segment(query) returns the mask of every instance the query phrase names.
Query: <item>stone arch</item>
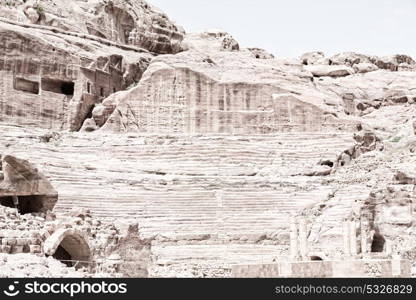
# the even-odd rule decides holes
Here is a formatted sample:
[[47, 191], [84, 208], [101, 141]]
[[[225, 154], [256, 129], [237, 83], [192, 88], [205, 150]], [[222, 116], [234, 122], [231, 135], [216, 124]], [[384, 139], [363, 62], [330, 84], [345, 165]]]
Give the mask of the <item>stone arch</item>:
[[56, 231], [45, 241], [44, 246], [44, 253], [48, 256], [52, 256], [57, 259], [62, 261], [69, 266], [74, 266], [77, 268], [87, 266], [91, 258], [91, 253], [87, 238], [85, 237], [83, 233], [79, 231], [74, 229], [69, 229], [63, 228]]

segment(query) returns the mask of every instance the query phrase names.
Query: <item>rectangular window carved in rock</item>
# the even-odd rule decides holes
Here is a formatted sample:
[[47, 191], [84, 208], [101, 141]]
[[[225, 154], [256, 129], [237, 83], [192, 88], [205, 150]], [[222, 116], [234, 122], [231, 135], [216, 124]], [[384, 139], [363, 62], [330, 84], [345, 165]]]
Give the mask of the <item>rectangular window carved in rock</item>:
[[42, 88], [43, 91], [47, 91], [66, 95], [73, 95], [74, 93], [74, 83], [75, 82], [58, 80], [54, 79], [42, 78], [41, 84]]
[[27, 80], [22, 78], [15, 78], [14, 85], [14, 89], [33, 94], [39, 94], [39, 83], [34, 81]]

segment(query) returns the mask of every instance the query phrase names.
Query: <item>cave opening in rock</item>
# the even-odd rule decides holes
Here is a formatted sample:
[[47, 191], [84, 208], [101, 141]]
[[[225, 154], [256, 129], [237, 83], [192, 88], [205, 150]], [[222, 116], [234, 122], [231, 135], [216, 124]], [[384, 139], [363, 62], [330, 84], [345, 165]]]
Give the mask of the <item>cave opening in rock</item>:
[[59, 245], [54, 254], [53, 257], [54, 258], [60, 261], [69, 267], [70, 267], [74, 266], [74, 262], [71, 255], [60, 245]]
[[12, 196], [6, 197], [0, 197], [0, 205], [3, 206], [13, 208], [17, 208], [19, 213], [23, 215], [26, 214], [33, 213], [37, 213], [43, 211], [43, 201], [42, 196], [35, 196], [31, 195], [33, 196], [16, 196], [16, 204]]
[[14, 208], [15, 208], [14, 201], [13, 203], [13, 199], [10, 195], [10, 197], [0, 197], [0, 205], [5, 207]]
[[323, 259], [321, 257], [317, 256], [311, 256], [310, 260], [311, 259], [313, 261], [323, 261]]
[[371, 252], [377, 253], [378, 252], [383, 252], [384, 250], [385, 242], [386, 242], [384, 238], [381, 234], [377, 233], [375, 233], [373, 237], [373, 241], [371, 247]]
[[70, 96], [74, 95], [74, 90], [75, 86], [74, 82], [68, 81], [57, 80], [55, 79], [42, 78], [41, 85], [42, 90], [45, 91], [62, 94]]

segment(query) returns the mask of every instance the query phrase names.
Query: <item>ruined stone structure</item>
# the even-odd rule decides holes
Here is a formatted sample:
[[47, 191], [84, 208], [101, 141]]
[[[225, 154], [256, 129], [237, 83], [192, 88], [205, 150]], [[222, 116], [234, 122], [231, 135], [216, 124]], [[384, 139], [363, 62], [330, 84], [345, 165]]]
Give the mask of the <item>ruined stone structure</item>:
[[[311, 129], [319, 131], [332, 125], [342, 123], [315, 106], [303, 102], [290, 94], [273, 94], [280, 90], [271, 86], [251, 84], [219, 84], [204, 76], [190, 71], [181, 69], [170, 72], [158, 72], [153, 74], [149, 82], [141, 81], [142, 88], [131, 92], [128, 97], [133, 100], [124, 107], [117, 110], [111, 122], [117, 122], [117, 130], [125, 130], [143, 132], [178, 133], [194, 134], [221, 133], [244, 134], [259, 134]], [[149, 98], [140, 98], [147, 94]], [[149, 92], [145, 91], [156, 91], [156, 93]]]

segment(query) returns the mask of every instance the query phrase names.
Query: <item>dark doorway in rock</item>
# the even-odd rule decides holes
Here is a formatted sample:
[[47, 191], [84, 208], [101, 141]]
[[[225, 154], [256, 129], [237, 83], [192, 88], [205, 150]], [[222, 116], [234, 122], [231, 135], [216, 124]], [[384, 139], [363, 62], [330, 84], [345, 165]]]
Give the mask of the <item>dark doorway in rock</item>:
[[51, 79], [43, 78], [41, 82], [41, 84], [42, 90], [51, 92], [56, 93], [64, 94], [65, 95], [72, 96], [74, 93], [74, 86], [75, 86], [74, 82], [66, 81]]
[[381, 234], [377, 233], [375, 233], [373, 237], [373, 241], [371, 247], [371, 252], [377, 253], [378, 252], [383, 252], [384, 250], [385, 242], [386, 242], [384, 238]]
[[321, 257], [317, 256], [311, 256], [311, 260], [314, 261], [323, 261], [323, 259]]
[[53, 255], [53, 259], [54, 258], [60, 261], [69, 267], [75, 266], [71, 255], [70, 255], [60, 244]]
[[11, 197], [0, 197], [0, 205], [5, 207], [14, 208], [15, 208], [13, 201], [13, 198]]

